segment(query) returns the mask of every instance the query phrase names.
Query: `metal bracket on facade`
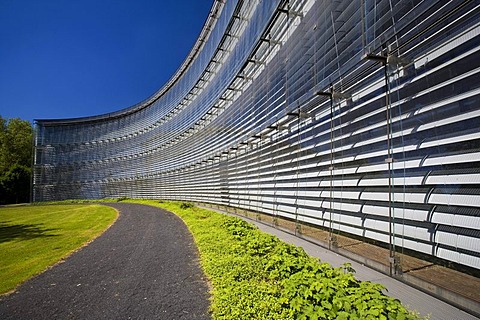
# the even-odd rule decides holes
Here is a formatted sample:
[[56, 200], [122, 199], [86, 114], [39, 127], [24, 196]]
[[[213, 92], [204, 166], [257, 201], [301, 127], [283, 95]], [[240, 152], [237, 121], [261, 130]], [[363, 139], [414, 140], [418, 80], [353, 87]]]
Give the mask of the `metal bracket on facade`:
[[232, 15], [233, 18], [243, 21], [247, 21], [248, 22], [249, 20], [239, 15]]
[[295, 11], [288, 8], [289, 9], [279, 9], [277, 10], [281, 13], [287, 14], [288, 16], [303, 17], [303, 13], [301, 12]]
[[382, 65], [387, 66], [388, 66], [389, 71], [392, 71], [397, 69], [401, 67], [405, 67], [412, 63], [413, 62], [409, 59], [405, 57], [400, 57], [393, 54], [387, 54], [387, 55], [367, 53], [362, 56], [362, 59], [367, 60], [376, 61], [382, 63]]
[[351, 96], [350, 94], [337, 91], [333, 90], [333, 86], [329, 91], [319, 91], [315, 93], [316, 95], [321, 96], [325, 96], [330, 98], [334, 100], [348, 99], [352, 97]]
[[226, 36], [236, 39], [239, 39], [239, 37], [233, 34], [229, 33], [225, 33]]
[[262, 65], [260, 64], [265, 64], [265, 62], [255, 59], [247, 59], [247, 63], [259, 64]]
[[241, 89], [229, 87], [226, 89], [234, 92], [243, 92], [243, 90]]
[[241, 73], [243, 74], [238, 74], [237, 77], [243, 80], [245, 80], [249, 81], [254, 80], [254, 78], [246, 75], [247, 74]]
[[383, 55], [378, 55], [370, 53], [367, 53], [362, 56], [363, 61], [364, 60], [368, 60], [380, 62], [383, 64], [386, 64], [387, 62], [387, 56]]
[[292, 116], [293, 116], [305, 119], [310, 117], [310, 116], [307, 112], [301, 111], [299, 112], [293, 112], [287, 113], [287, 115]]
[[259, 40], [266, 42], [268, 42], [271, 46], [271, 44], [276, 45], [281, 45], [282, 43], [281, 41], [269, 39], [267, 38], [262, 38]]
[[282, 125], [271, 125], [266, 128], [270, 129], [277, 130], [279, 131], [286, 130], [288, 129], [288, 126]]

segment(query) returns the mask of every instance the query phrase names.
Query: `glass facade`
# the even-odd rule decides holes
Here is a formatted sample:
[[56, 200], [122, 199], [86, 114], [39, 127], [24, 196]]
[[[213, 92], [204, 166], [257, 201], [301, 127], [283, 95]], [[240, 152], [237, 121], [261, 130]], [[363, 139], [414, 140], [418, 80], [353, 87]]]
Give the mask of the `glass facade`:
[[477, 1], [387, 0], [269, 0], [242, 1], [215, 1], [196, 45], [172, 79], [152, 97], [136, 105], [114, 113], [77, 119], [36, 120], [33, 200], [92, 199], [121, 197], [171, 199], [217, 204], [243, 209], [310, 226], [386, 244], [393, 250], [398, 247], [480, 270], [480, 6]]

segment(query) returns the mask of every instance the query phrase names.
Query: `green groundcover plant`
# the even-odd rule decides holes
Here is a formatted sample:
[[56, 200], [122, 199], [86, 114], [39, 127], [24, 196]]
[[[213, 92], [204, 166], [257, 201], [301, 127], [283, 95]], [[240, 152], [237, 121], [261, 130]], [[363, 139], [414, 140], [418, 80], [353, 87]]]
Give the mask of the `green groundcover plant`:
[[284, 243], [276, 237], [261, 232], [254, 226], [238, 218], [217, 213], [185, 203], [149, 201], [145, 203], [158, 206], [175, 213], [183, 219], [193, 234], [199, 249], [202, 265], [213, 286], [211, 311], [214, 319], [397, 319], [420, 319], [416, 314], [407, 310], [399, 301], [384, 294], [382, 285], [358, 280], [354, 277], [354, 271], [348, 263], [341, 268], [333, 268], [328, 264], [307, 255], [302, 248]]

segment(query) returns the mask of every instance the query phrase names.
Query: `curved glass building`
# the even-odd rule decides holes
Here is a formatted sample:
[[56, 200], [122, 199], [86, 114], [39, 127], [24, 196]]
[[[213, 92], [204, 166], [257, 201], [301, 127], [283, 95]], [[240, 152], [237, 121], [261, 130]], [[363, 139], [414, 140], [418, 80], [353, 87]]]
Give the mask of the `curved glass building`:
[[185, 200], [231, 207], [294, 224], [298, 230], [309, 227], [329, 232], [328, 240], [335, 244], [336, 235], [345, 235], [384, 245], [395, 253], [399, 248], [480, 270], [480, 10], [478, 1], [460, 0], [445, 1], [421, 0], [237, 0], [216, 0], [194, 47], [171, 80], [153, 96], [131, 107], [113, 113], [77, 119], [36, 120], [33, 201], [130, 197]]

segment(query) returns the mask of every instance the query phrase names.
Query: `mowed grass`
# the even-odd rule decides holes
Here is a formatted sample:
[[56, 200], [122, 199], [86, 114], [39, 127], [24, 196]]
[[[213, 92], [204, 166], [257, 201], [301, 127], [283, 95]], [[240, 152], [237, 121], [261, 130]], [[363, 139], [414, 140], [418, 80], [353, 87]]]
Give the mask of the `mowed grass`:
[[116, 219], [118, 215], [116, 209], [96, 204], [89, 205], [84, 204], [80, 205], [51, 205], [8, 207], [0, 208], [0, 295], [14, 290], [21, 283], [45, 270], [66, 257], [104, 232]]

